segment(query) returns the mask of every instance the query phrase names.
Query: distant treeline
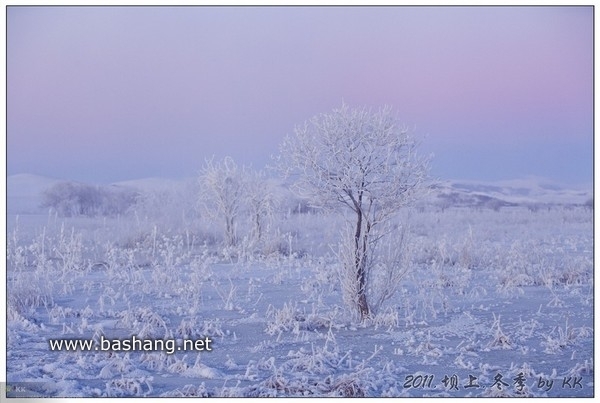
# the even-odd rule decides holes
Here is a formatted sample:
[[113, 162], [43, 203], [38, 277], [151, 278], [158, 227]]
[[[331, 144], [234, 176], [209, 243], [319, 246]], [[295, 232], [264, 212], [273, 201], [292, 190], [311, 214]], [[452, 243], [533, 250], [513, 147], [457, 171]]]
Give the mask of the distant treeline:
[[42, 207], [54, 209], [60, 216], [113, 216], [126, 213], [130, 207], [135, 204], [138, 196], [138, 192], [130, 188], [115, 186], [97, 186], [74, 182], [60, 182], [47, 189], [43, 194]]

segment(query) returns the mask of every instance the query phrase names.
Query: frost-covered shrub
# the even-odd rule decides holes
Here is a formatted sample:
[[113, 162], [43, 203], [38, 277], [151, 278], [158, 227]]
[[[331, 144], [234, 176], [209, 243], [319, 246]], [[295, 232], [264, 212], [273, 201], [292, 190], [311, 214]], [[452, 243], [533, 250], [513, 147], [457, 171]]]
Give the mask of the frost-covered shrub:
[[58, 273], [51, 257], [51, 242], [44, 231], [27, 246], [19, 245], [17, 239], [12, 239], [7, 246], [7, 305], [21, 314], [25, 314], [29, 310], [43, 306], [48, 307], [52, 305], [55, 295], [55, 286], [62, 273]]
[[517, 287], [532, 285], [543, 285], [549, 287], [560, 285], [586, 284], [591, 280], [592, 264], [591, 257], [577, 253], [575, 247], [569, 248], [565, 246], [565, 240], [558, 238], [552, 238], [544, 240], [521, 240], [513, 241], [497, 263], [502, 269], [498, 270], [498, 287], [502, 290], [510, 291]]
[[239, 308], [236, 304], [237, 286], [235, 286], [233, 282], [229, 278], [229, 287], [222, 288], [216, 281], [213, 281], [213, 287], [221, 299], [223, 303], [223, 309], [229, 311], [234, 310]]
[[332, 293], [338, 284], [338, 280], [335, 265], [328, 263], [328, 258], [319, 258], [316, 262], [312, 261], [306, 263], [314, 268], [313, 272], [304, 277], [301, 285], [301, 289], [307, 296], [309, 301], [315, 301], [319, 306], [323, 305], [324, 297]]
[[421, 265], [425, 267], [419, 274], [429, 287], [440, 289], [448, 288], [457, 294], [464, 294], [470, 283], [473, 267], [474, 269], [474, 258], [471, 252], [472, 248], [472, 240], [468, 237], [463, 239], [456, 237], [451, 240], [446, 237], [436, 240], [425, 240], [421, 238], [420, 242], [412, 248], [420, 250], [420, 256], [417, 258]]
[[127, 373], [134, 369], [134, 364], [130, 358], [128, 354], [123, 354], [114, 353], [108, 358], [100, 371], [98, 377], [102, 379], [110, 379], [120, 375], [122, 376]]
[[500, 323], [500, 316], [496, 317], [494, 313], [494, 322], [492, 328], [493, 333], [494, 333], [492, 341], [489, 341], [488, 348], [495, 349], [513, 349], [513, 343], [509, 337], [502, 331]]
[[84, 247], [83, 246], [82, 233], [75, 233], [75, 229], [71, 228], [70, 234], [66, 234], [63, 224], [60, 231], [59, 237], [56, 241], [51, 242], [52, 246], [51, 251], [54, 256], [53, 261], [58, 264], [63, 275], [72, 275], [72, 270], [85, 270], [88, 265], [83, 258]]
[[157, 313], [146, 307], [139, 307], [122, 311], [119, 315], [119, 320], [118, 325], [129, 330], [134, 335], [142, 339], [147, 338], [168, 338], [171, 336], [166, 321]]
[[243, 396], [254, 397], [275, 397], [279, 396], [296, 397], [306, 396], [353, 397], [367, 397], [374, 383], [375, 370], [366, 366], [374, 355], [353, 365], [352, 355], [350, 351], [342, 353], [335, 341], [327, 341], [322, 347], [311, 344], [310, 348], [301, 347], [298, 351], [290, 351], [284, 358], [284, 362], [277, 367], [273, 358], [267, 360], [258, 368], [271, 373], [266, 378], [257, 384], [251, 386], [243, 392]]
[[397, 310], [389, 307], [385, 311], [381, 311], [374, 315], [374, 317], [370, 321], [375, 327], [375, 329], [382, 327], [390, 329], [398, 327], [399, 323], [399, 315]]
[[218, 319], [203, 320], [200, 324], [194, 317], [189, 319], [182, 319], [180, 323], [173, 333], [175, 337], [183, 339], [195, 339], [202, 338], [207, 336], [212, 337], [224, 337], [226, 333], [223, 331], [221, 321]]
[[128, 188], [112, 186], [95, 186], [74, 182], [59, 182], [46, 190], [43, 195], [42, 207], [48, 207], [53, 209], [61, 216], [67, 217], [83, 215], [86, 216], [113, 216], [126, 213], [129, 208], [135, 203], [137, 192]]
[[297, 304], [290, 303], [285, 303], [281, 309], [277, 309], [271, 305], [269, 307], [266, 314], [266, 318], [268, 319], [267, 325], [265, 332], [270, 335], [278, 334], [283, 332], [292, 331], [299, 332], [299, 323], [304, 320], [303, 315], [297, 310]]
[[[7, 307], [7, 323], [8, 327], [20, 329], [24, 330], [31, 333], [35, 333], [39, 331], [40, 327], [39, 325], [26, 318], [20, 314], [18, 309], [14, 305], [8, 304]], [[9, 332], [8, 344], [10, 344], [11, 339], [10, 338], [11, 333]]]
[[581, 362], [576, 363], [567, 373], [567, 377], [573, 377], [577, 376], [580, 377], [583, 375], [588, 375], [593, 374], [594, 368], [593, 359], [588, 360], [586, 359], [583, 363]]
[[151, 383], [152, 377], [147, 378], [143, 377], [137, 378], [123, 377], [121, 378], [114, 379], [106, 383], [105, 396], [110, 397], [141, 397], [153, 390], [152, 389]]
[[136, 228], [141, 231], [148, 231], [157, 225], [162, 231], [186, 229], [188, 231], [198, 232], [198, 239], [202, 239], [202, 241], [212, 241], [215, 235], [209, 232], [204, 233], [199, 231], [200, 227], [196, 225], [201, 217], [196, 204], [196, 199], [198, 191], [197, 184], [190, 181], [187, 181], [156, 189], [140, 191], [135, 200], [135, 204], [130, 207], [128, 213], [130, 217], [135, 218]]
[[593, 334], [593, 329], [586, 327], [575, 328], [569, 325], [567, 317], [564, 327], [558, 326], [554, 328], [549, 334], [545, 335], [545, 340], [541, 342], [542, 347], [544, 347], [544, 352], [548, 354], [555, 354], [568, 346], [573, 344], [577, 339], [589, 337]]
[[312, 311], [308, 313], [304, 311], [299, 310], [296, 303], [285, 303], [281, 309], [277, 309], [270, 304], [266, 314], [267, 324], [265, 332], [270, 335], [280, 335], [286, 332], [291, 332], [297, 335], [302, 331], [314, 332], [316, 330], [324, 330], [339, 327], [335, 322], [338, 315], [338, 310], [334, 309], [328, 313], [319, 313], [314, 305]]
[[48, 307], [53, 305], [54, 297], [54, 291], [49, 278], [44, 279], [45, 277], [41, 279], [36, 273], [27, 272], [21, 274], [13, 280], [8, 282], [7, 301], [7, 306], [11, 307], [21, 314], [26, 314], [29, 310], [41, 307]]
[[330, 347], [327, 343], [322, 347], [311, 345], [311, 349], [300, 348], [297, 352], [290, 351], [286, 357], [287, 361], [281, 365], [281, 369], [286, 373], [323, 374], [329, 374], [334, 372], [342, 363], [346, 358], [345, 356], [340, 356], [337, 345]]

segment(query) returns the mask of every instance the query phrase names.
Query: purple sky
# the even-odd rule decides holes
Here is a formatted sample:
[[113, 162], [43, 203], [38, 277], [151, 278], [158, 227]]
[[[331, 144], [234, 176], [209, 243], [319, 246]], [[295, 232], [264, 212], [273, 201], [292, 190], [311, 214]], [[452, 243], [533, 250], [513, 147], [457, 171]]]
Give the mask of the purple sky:
[[210, 7], [9, 7], [7, 11], [7, 174], [27, 173], [102, 183], [146, 177], [190, 177], [197, 173], [206, 157], [231, 155], [239, 162], [263, 168], [285, 135], [313, 115], [329, 111], [345, 102], [351, 106], [393, 106], [402, 122], [416, 129], [416, 134], [424, 137], [422, 152], [435, 154], [431, 174], [441, 179], [509, 179], [533, 175], [571, 183], [592, 183], [593, 156], [593, 7]]

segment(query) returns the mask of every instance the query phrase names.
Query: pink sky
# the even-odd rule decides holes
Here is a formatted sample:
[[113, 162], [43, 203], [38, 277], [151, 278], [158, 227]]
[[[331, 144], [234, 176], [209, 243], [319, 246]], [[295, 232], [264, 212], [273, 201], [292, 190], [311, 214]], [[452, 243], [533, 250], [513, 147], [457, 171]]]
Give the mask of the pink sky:
[[434, 152], [433, 173], [440, 178], [503, 179], [534, 175], [570, 182], [591, 182], [593, 151], [593, 7], [176, 7], [71, 7], [9, 7], [7, 13], [7, 158], [9, 175], [26, 172], [62, 178], [106, 182], [152, 176], [183, 177], [196, 175], [206, 157], [231, 155], [240, 162], [262, 167], [294, 127], [317, 113], [327, 112], [341, 104], [378, 106], [393, 105], [402, 121], [416, 128], [416, 134], [425, 136], [423, 152]]

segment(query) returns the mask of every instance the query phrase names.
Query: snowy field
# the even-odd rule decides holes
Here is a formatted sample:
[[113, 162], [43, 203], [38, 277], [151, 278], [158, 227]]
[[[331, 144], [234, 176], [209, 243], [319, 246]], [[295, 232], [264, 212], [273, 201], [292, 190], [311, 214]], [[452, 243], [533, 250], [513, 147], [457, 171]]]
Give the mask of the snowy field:
[[[132, 214], [121, 217], [61, 217], [54, 214], [12, 213], [8, 214], [7, 285], [7, 380], [12, 396], [41, 397], [334, 396], [506, 396], [593, 397], [593, 211], [582, 206], [531, 209], [515, 206], [494, 209], [485, 208], [431, 207], [402, 211], [398, 223], [408, 229], [407, 272], [396, 295], [366, 324], [353, 321], [342, 300], [334, 250], [338, 242], [338, 217], [314, 213], [282, 212], [260, 251], [242, 240], [236, 250], [223, 250], [215, 226], [182, 217], [178, 226], [167, 226], [160, 217]], [[135, 336], [143, 340], [175, 340], [178, 347], [185, 340], [210, 340], [210, 351], [122, 351], [96, 351], [102, 340], [126, 340]], [[92, 351], [51, 351], [50, 339], [94, 340]]]

